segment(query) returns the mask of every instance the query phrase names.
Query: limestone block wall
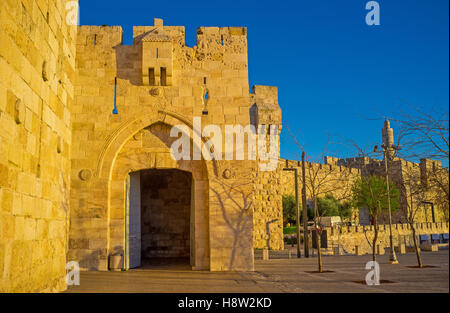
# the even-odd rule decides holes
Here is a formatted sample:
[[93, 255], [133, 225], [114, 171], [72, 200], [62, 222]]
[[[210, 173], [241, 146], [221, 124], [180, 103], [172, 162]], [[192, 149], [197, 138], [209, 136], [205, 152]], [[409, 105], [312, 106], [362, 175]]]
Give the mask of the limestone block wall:
[[[373, 226], [350, 226], [348, 227], [340, 227], [322, 228], [326, 231], [327, 243], [327, 248], [332, 248], [340, 246], [347, 253], [355, 253], [355, 246], [358, 246], [359, 253], [364, 254], [372, 254], [371, 246], [374, 234], [374, 230]], [[393, 242], [395, 247], [402, 243], [407, 247], [414, 246], [413, 241], [411, 228], [409, 224], [392, 224]], [[415, 224], [416, 232], [417, 235], [428, 234], [441, 234], [449, 232], [449, 226], [448, 221], [444, 223], [419, 223]], [[385, 248], [390, 247], [389, 234], [389, 227], [388, 223], [383, 225], [380, 225], [377, 243], [380, 247]]]
[[[306, 162], [305, 167], [306, 185], [307, 205], [312, 206], [312, 186], [315, 186], [319, 191], [319, 197], [323, 197], [328, 194], [332, 194], [337, 199], [343, 202], [351, 200], [351, 190], [355, 180], [362, 174], [359, 169], [337, 165], [333, 162], [332, 158], [326, 157], [326, 164], [314, 163]], [[302, 173], [301, 161], [289, 160], [279, 160], [282, 165], [279, 169], [281, 182], [280, 187], [280, 193], [283, 195], [291, 195], [295, 196], [295, 180], [293, 171], [283, 171], [282, 167], [298, 168], [298, 184], [300, 201], [301, 201]], [[354, 209], [352, 219], [358, 224], [358, 211]]]
[[254, 216], [253, 218], [254, 222], [254, 248], [267, 248], [271, 250], [284, 250], [283, 235], [283, 221], [282, 198], [279, 190], [280, 182], [280, 172], [278, 171], [269, 172], [259, 171], [254, 188], [255, 195]]
[[[389, 176], [390, 179], [400, 191], [400, 208], [392, 216], [393, 221], [397, 223], [405, 223], [407, 213], [412, 208], [416, 211], [415, 216], [415, 220], [419, 222], [433, 222], [433, 217], [431, 204], [433, 202], [435, 222], [447, 222], [449, 217], [448, 186], [448, 170], [441, 167], [440, 162], [434, 160], [422, 159], [420, 164], [408, 161], [398, 158], [394, 158], [388, 162]], [[358, 158], [336, 159], [330, 161], [340, 166], [361, 170], [364, 175], [373, 174], [385, 177], [385, 165], [383, 160], [364, 157], [365, 158]], [[385, 224], [388, 220], [388, 214], [384, 211], [380, 216], [379, 221]], [[429, 202], [425, 205], [423, 201]]]
[[67, 26], [66, 21], [66, 1], [51, 1], [1, 0], [0, 5], [0, 292], [60, 291], [66, 289], [65, 276], [69, 206], [71, 127], [70, 107], [74, 96], [76, 26]]
[[[173, 161], [167, 151], [152, 151], [154, 159], [140, 159], [149, 151], [141, 147], [135, 159], [129, 153], [140, 140], [135, 143], [133, 137], [142, 130], [158, 122], [172, 126], [182, 124], [187, 125], [192, 135], [193, 117], [199, 117], [202, 127], [211, 123], [219, 126], [223, 132], [225, 124], [240, 124], [244, 126], [250, 123], [250, 100], [248, 79], [246, 27], [200, 27], [197, 31], [197, 45], [193, 47], [185, 46], [184, 27], [163, 25], [161, 20], [156, 20], [154, 26], [134, 26], [134, 45], [128, 46], [122, 45], [122, 31], [120, 27], [79, 26], [77, 41], [77, 76], [75, 88], [75, 103], [72, 109], [72, 120], [73, 142], [72, 146], [70, 251], [68, 258], [81, 261], [82, 268], [106, 270], [108, 254], [123, 247], [124, 237], [123, 221], [124, 215], [124, 175], [131, 170], [145, 166], [152, 168], [196, 167], [195, 162], [182, 164]], [[249, 185], [252, 181], [240, 178], [250, 174], [256, 162], [216, 160], [203, 162], [208, 174], [200, 177], [195, 188], [199, 195], [197, 200], [205, 204], [201, 207], [208, 212], [208, 224], [200, 233], [208, 241], [195, 248], [210, 263], [201, 265], [212, 270], [253, 269], [253, 251], [252, 247], [253, 215], [241, 193], [232, 187], [235, 181]], [[142, 39], [155, 29], [159, 29], [172, 39], [172, 74], [170, 86], [149, 86], [144, 83], [145, 64], [155, 64], [143, 59]], [[203, 212], [197, 212], [200, 224], [205, 222]], [[127, 156], [119, 166], [119, 155]], [[118, 114], [112, 114], [115, 102]], [[163, 139], [159, 142], [166, 145], [170, 142]], [[252, 190], [252, 186], [246, 186], [243, 191]], [[233, 210], [232, 205], [237, 205], [239, 209]], [[148, 49], [157, 47], [151, 44]], [[228, 199], [232, 195], [237, 199]], [[237, 239], [238, 233], [243, 239]], [[206, 91], [209, 97], [205, 99]]]
[[[269, 152], [276, 152], [276, 161], [273, 170], [265, 170], [258, 167], [254, 187], [254, 216], [253, 214], [254, 227], [253, 235], [254, 241], [254, 248], [267, 248], [273, 250], [284, 250], [283, 237], [283, 223], [282, 200], [280, 189], [281, 187], [281, 174], [279, 158], [279, 143], [271, 147], [271, 139], [268, 133], [266, 139], [266, 150]], [[278, 126], [277, 133], [280, 134], [282, 126], [282, 122], [281, 110], [278, 103], [278, 89], [275, 87], [261, 86], [254, 86], [250, 101], [252, 102], [251, 113], [252, 124], [257, 126], [262, 125], [269, 127]], [[260, 160], [263, 164], [268, 162]], [[269, 133], [269, 128], [265, 131]]]

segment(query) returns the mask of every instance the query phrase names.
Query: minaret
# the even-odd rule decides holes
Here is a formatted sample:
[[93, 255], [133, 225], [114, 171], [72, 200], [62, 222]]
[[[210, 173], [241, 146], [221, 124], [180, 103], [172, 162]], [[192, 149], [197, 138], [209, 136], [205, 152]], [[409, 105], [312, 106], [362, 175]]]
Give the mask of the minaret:
[[395, 152], [393, 148], [394, 143], [394, 139], [393, 130], [390, 126], [390, 121], [386, 118], [383, 129], [382, 130], [382, 142], [385, 150], [386, 148], [387, 150], [387, 155], [389, 160], [393, 160]]

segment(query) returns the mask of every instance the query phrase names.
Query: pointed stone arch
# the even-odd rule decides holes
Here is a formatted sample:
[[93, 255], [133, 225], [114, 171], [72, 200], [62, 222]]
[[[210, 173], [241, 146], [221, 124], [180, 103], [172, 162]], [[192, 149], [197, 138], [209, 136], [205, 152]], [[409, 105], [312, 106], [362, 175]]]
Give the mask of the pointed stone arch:
[[[112, 252], [122, 252], [125, 256], [126, 226], [126, 183], [127, 177], [130, 173], [150, 169], [175, 169], [192, 173], [193, 183], [191, 194], [191, 264], [194, 269], [209, 269], [209, 183], [207, 166], [203, 160], [195, 161], [184, 160], [176, 161], [170, 156], [170, 144], [168, 135], [171, 126], [163, 122], [158, 121], [142, 129], [129, 138], [125, 143], [121, 145], [121, 149], [114, 160], [109, 178], [108, 189], [108, 250]], [[144, 133], [150, 133], [154, 140], [145, 146]], [[160, 140], [160, 145], [155, 141]]]
[[214, 175], [216, 166], [215, 162], [175, 160], [170, 160], [167, 156], [162, 156], [163, 153], [148, 150], [134, 151], [131, 155], [133, 165], [125, 165], [120, 157], [120, 153], [124, 152], [124, 148], [129, 141], [141, 131], [149, 128], [158, 123], [171, 127], [182, 124], [188, 126], [190, 130], [189, 136], [192, 144], [192, 137], [193, 127], [191, 122], [185, 117], [177, 113], [159, 110], [150, 114], [143, 114], [136, 118], [123, 123], [107, 138], [99, 155], [93, 178], [97, 181], [97, 194], [104, 195], [106, 212], [106, 221], [99, 227], [106, 227], [107, 250], [100, 256], [103, 260], [101, 267], [105, 268], [107, 263], [107, 256], [113, 253], [124, 253], [124, 215], [125, 201], [124, 184], [127, 176], [130, 172], [153, 168], [178, 169], [191, 172], [194, 182], [195, 221], [196, 225], [195, 240], [195, 253], [194, 268], [203, 269], [209, 268], [209, 224], [208, 217], [209, 213], [208, 184], [210, 175]]

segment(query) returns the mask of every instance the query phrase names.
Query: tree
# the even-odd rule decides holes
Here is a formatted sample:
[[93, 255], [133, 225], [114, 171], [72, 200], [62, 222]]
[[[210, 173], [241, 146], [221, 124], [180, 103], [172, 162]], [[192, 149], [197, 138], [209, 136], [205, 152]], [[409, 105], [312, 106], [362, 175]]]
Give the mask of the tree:
[[429, 159], [438, 160], [444, 162], [443, 166], [434, 166], [427, 170], [427, 176], [426, 189], [435, 195], [433, 201], [443, 212], [445, 218], [448, 222], [449, 212], [449, 172], [448, 168], [449, 156], [449, 112], [447, 106], [435, 109], [425, 109], [406, 103], [405, 108], [398, 107], [397, 118], [391, 118], [399, 125], [398, 134], [398, 145], [401, 149], [399, 157], [409, 160]]
[[323, 216], [338, 216], [339, 212], [339, 208], [342, 204], [337, 200], [335, 199], [333, 195], [329, 194], [327, 194], [327, 195], [323, 197], [319, 197], [317, 200], [319, 213]]
[[352, 210], [351, 205], [348, 201], [343, 203], [335, 198], [332, 194], [328, 194], [324, 197], [318, 197], [318, 206], [319, 212], [321, 216], [339, 216], [342, 222], [343, 221], [351, 218], [352, 214]]
[[408, 159], [416, 159], [427, 158], [445, 161], [449, 161], [449, 114], [448, 107], [444, 107], [436, 109], [423, 109], [407, 103], [405, 109], [398, 107], [398, 113], [399, 117], [389, 118], [399, 125], [398, 136], [402, 143], [403, 151], [401, 157]]
[[295, 223], [296, 221], [296, 201], [294, 196], [292, 195], [283, 195], [282, 198], [283, 213], [284, 221], [285, 224], [290, 223]]
[[434, 167], [428, 171], [428, 177], [426, 185], [429, 191], [435, 195], [433, 199], [437, 207], [441, 209], [444, 214], [444, 217], [447, 222], [449, 221], [449, 173], [448, 168], [442, 167]]
[[[333, 165], [325, 164], [321, 164], [327, 154], [327, 149], [330, 141], [328, 137], [327, 143], [322, 151], [322, 153], [316, 162], [311, 162], [309, 155], [305, 152], [307, 165], [306, 167], [305, 184], [307, 192], [313, 204], [314, 224], [314, 228], [317, 233], [315, 243], [317, 247], [318, 261], [318, 272], [323, 273], [323, 267], [321, 251], [321, 244], [320, 235], [322, 228], [321, 218], [323, 212], [319, 212], [318, 205], [318, 198], [325, 196], [328, 194], [339, 194], [339, 200], [347, 199], [351, 198], [352, 182], [352, 174], [351, 169], [343, 168], [337, 172]], [[296, 145], [304, 152], [305, 150], [288, 128], [288, 130]]]
[[414, 246], [418, 264], [419, 269], [423, 267], [420, 250], [417, 243], [415, 223], [416, 221], [417, 215], [422, 209], [421, 201], [423, 201], [425, 192], [426, 191], [420, 177], [420, 172], [416, 169], [412, 168], [408, 168], [403, 174], [404, 180], [403, 178], [402, 192], [406, 195], [407, 201], [406, 200], [407, 209], [405, 212], [405, 217], [407, 221], [411, 228]]
[[[379, 228], [378, 223], [378, 218], [382, 210], [386, 210], [388, 207], [387, 184], [384, 178], [373, 175], [364, 176], [364, 175], [357, 179], [353, 187], [353, 201], [355, 207], [363, 207], [367, 208], [374, 225], [374, 236], [372, 242], [373, 261], [376, 261], [376, 243], [378, 239]], [[389, 183], [390, 191], [390, 202], [392, 211], [396, 211], [399, 207], [399, 190], [391, 183]]]

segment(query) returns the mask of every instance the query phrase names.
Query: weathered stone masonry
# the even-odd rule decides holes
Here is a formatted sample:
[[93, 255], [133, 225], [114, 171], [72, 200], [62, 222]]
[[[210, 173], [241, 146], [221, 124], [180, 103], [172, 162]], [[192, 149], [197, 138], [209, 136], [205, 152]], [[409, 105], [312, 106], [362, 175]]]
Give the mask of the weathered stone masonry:
[[[193, 136], [194, 117], [199, 118], [203, 127], [210, 124], [218, 125], [224, 135], [226, 125], [264, 125], [281, 132], [281, 111], [276, 87], [254, 86], [249, 93], [247, 49], [247, 29], [243, 27], [200, 27], [197, 31], [197, 44], [193, 47], [185, 46], [185, 29], [181, 26], [166, 26], [157, 18], [152, 26], [134, 26], [133, 45], [123, 45], [123, 31], [119, 26], [68, 26], [65, 20], [67, 0], [1, 0], [0, 8], [0, 292], [60, 291], [65, 289], [66, 261], [78, 261], [82, 270], [108, 270], [110, 255], [122, 255], [124, 270], [129, 268], [131, 232], [136, 225], [142, 228], [143, 256], [189, 256], [192, 269], [217, 271], [254, 270], [253, 248], [283, 249], [282, 193], [292, 193], [292, 178], [283, 169], [286, 161], [279, 162], [273, 171], [263, 171], [260, 165], [268, 162], [248, 157], [248, 136], [244, 137], [244, 160], [237, 159], [237, 147], [233, 160], [192, 160], [193, 151], [210, 139], [211, 134], [202, 134], [200, 141]], [[175, 125], [185, 125], [183, 132], [191, 141], [191, 159], [175, 161], [170, 148], [176, 138], [169, 135]], [[308, 165], [350, 172], [349, 185], [360, 173], [358, 167], [340, 163], [345, 161], [331, 159], [324, 165]], [[141, 206], [142, 223], [130, 224], [130, 203], [138, 198]], [[420, 166], [423, 181], [427, 180], [428, 169], [438, 167], [432, 160], [424, 160]], [[182, 172], [191, 183], [182, 187], [171, 179]], [[130, 177], [137, 173], [140, 187], [130, 193]], [[150, 183], [161, 174], [168, 183], [160, 188]], [[392, 169], [400, 174], [410, 165], [401, 160]], [[168, 232], [148, 237], [149, 232], [163, 228]], [[279, 144], [276, 140], [273, 152], [279, 153]], [[298, 166], [298, 162], [287, 161], [287, 166]], [[179, 212], [174, 219], [168, 212]], [[159, 220], [156, 226], [149, 223]]]
[[74, 97], [75, 65], [77, 27], [65, 24], [65, 1], [29, 0], [1, 0], [0, 5], [0, 280], [0, 292], [62, 291], [66, 288], [65, 278], [68, 235], [70, 171], [71, 165], [70, 157], [72, 137], [71, 128], [71, 109]]
[[[267, 180], [255, 160], [174, 161], [170, 154], [170, 146], [174, 139], [169, 136], [171, 126], [182, 124], [188, 126], [192, 140], [192, 117], [201, 117], [201, 125], [216, 124], [223, 129], [226, 124], [255, 125], [259, 122], [272, 121], [281, 128], [281, 116], [275, 87], [255, 86], [249, 94], [246, 27], [202, 27], [197, 30], [197, 46], [187, 47], [184, 42], [184, 27], [163, 25], [162, 20], [156, 19], [154, 26], [134, 27], [134, 45], [123, 46], [121, 27], [69, 26], [65, 22], [67, 0], [14, 1], [6, 0], [0, 3], [0, 202], [0, 291], [56, 291], [65, 289], [66, 261], [77, 260], [82, 269], [108, 270], [108, 257], [113, 253], [124, 253], [126, 238], [127, 177], [129, 173], [144, 170], [181, 170], [192, 174], [189, 227], [190, 261], [193, 269], [208, 269], [213, 271], [253, 269], [253, 230], [265, 222], [261, 202], [282, 204], [275, 198], [270, 198], [260, 186]], [[275, 228], [281, 239], [281, 226], [279, 222]], [[115, 103], [118, 111], [112, 114]]]
[[[264, 179], [255, 161], [224, 161], [174, 161], [170, 154], [170, 147], [175, 138], [169, 136], [171, 126], [182, 124], [192, 127], [193, 117], [201, 117], [202, 125], [213, 124], [221, 126], [223, 133], [225, 124], [245, 126], [271, 120], [281, 128], [281, 113], [277, 100], [277, 90], [273, 87], [255, 86], [252, 94], [249, 93], [248, 76], [246, 27], [200, 27], [197, 32], [197, 45], [192, 48], [184, 45], [184, 27], [163, 25], [157, 18], [154, 26], [134, 27], [134, 45], [128, 46], [122, 45], [122, 31], [120, 27], [83, 26], [79, 28], [77, 43], [77, 77], [75, 89], [76, 103], [72, 111], [73, 129], [72, 156], [70, 242], [69, 259], [81, 260], [81, 268], [106, 270], [110, 252], [125, 254], [125, 181], [129, 172], [147, 169], [179, 169], [193, 173], [193, 183], [190, 243], [192, 253], [191, 262], [193, 267], [214, 270], [253, 270], [253, 229], [265, 222], [253, 216], [260, 199], [255, 197], [255, 183]], [[116, 81], [118, 114], [112, 114]], [[281, 237], [282, 227], [278, 224], [278, 241]]]

